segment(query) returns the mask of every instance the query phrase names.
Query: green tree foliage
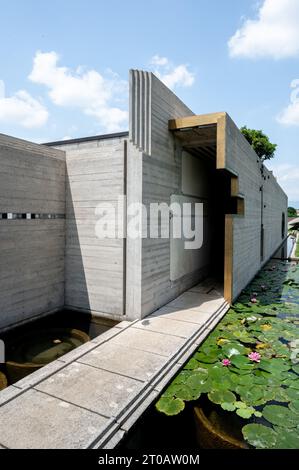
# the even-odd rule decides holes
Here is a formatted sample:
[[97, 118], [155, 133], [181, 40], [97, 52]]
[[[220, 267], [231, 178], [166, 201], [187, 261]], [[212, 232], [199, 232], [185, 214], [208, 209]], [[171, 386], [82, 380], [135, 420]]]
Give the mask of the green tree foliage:
[[247, 126], [243, 126], [240, 130], [244, 136], [253, 148], [261, 160], [262, 161], [268, 160], [274, 157], [275, 152], [277, 147], [277, 145], [270, 142], [268, 136], [264, 134], [261, 130], [256, 130], [247, 128]]
[[297, 216], [297, 212], [295, 208], [293, 207], [288, 207], [288, 217], [295, 217]]

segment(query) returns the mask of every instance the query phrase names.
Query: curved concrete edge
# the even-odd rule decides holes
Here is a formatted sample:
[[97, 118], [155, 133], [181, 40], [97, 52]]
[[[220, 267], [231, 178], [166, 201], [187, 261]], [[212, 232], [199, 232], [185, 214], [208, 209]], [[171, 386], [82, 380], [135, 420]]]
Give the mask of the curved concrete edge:
[[[6, 403], [21, 393], [39, 384], [44, 380], [49, 378], [66, 367], [68, 365], [84, 356], [87, 353], [95, 349], [100, 345], [105, 343], [114, 337], [119, 335], [120, 333], [136, 323], [136, 322], [123, 321], [113, 327], [90, 341], [80, 346], [61, 357], [38, 370], [17, 382], [14, 385], [10, 386], [0, 393], [0, 406], [5, 403]], [[19, 394], [15, 392], [19, 390]]]

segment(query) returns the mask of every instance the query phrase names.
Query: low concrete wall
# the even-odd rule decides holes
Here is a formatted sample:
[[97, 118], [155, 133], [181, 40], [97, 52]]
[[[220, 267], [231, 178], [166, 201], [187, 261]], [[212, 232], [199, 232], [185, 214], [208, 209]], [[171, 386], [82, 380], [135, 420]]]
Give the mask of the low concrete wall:
[[19, 219], [1, 218], [0, 224], [0, 329], [6, 328], [29, 319], [35, 316], [60, 308], [64, 305], [64, 265], [65, 231], [65, 158], [64, 152], [10, 137], [0, 134], [0, 213], [7, 218], [7, 214], [26, 214], [60, 216], [56, 219], [33, 218]]

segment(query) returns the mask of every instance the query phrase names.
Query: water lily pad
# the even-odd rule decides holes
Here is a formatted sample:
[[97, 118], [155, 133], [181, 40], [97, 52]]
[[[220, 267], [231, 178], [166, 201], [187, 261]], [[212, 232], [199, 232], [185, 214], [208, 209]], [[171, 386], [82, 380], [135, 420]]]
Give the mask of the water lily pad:
[[272, 424], [277, 425], [281, 427], [291, 428], [296, 427], [299, 423], [298, 419], [299, 417], [293, 414], [291, 410], [286, 407], [278, 405], [266, 405], [263, 410], [263, 417], [268, 420]]
[[260, 363], [259, 364], [259, 368], [263, 370], [272, 374], [276, 374], [278, 375], [285, 371], [289, 370], [290, 366], [289, 361], [287, 361], [283, 359], [278, 359], [275, 358], [271, 359], [261, 359]]
[[299, 449], [299, 437], [298, 430], [296, 429], [288, 429], [276, 426], [275, 425], [275, 430], [277, 434], [277, 440], [275, 446], [276, 449]]
[[269, 449], [274, 447], [277, 441], [277, 435], [274, 430], [268, 427], [259, 424], [251, 423], [246, 425], [242, 428], [242, 432], [245, 440], [254, 447], [260, 449]]
[[253, 380], [252, 375], [250, 374], [242, 375], [235, 373], [231, 373], [230, 378], [231, 382], [232, 382], [237, 385], [246, 386], [252, 386]]
[[[291, 388], [298, 389], [299, 391], [299, 379], [295, 380], [291, 380], [289, 383], [289, 387]], [[285, 382], [286, 381], [282, 382], [285, 383]]]
[[245, 407], [247, 408], [241, 408], [237, 409], [236, 414], [242, 418], [247, 419], [251, 418], [255, 411], [254, 408], [250, 407]]
[[237, 401], [233, 404], [237, 407], [236, 408], [240, 409], [239, 408], [241, 409], [243, 408], [247, 408], [247, 407], [246, 403], [245, 403], [241, 401]]
[[205, 384], [208, 378], [208, 372], [205, 373], [201, 372], [195, 372], [187, 379], [186, 384], [187, 386], [195, 390], [198, 389], [200, 389], [201, 386]]
[[177, 399], [164, 397], [160, 398], [156, 405], [157, 410], [169, 416], [173, 416], [178, 414], [185, 408], [185, 404], [183, 400], [176, 398]]
[[288, 406], [291, 411], [297, 414], [299, 413], [299, 400], [295, 401], [290, 402]]
[[231, 359], [231, 363], [236, 367], [240, 369], [250, 370], [253, 369], [254, 365], [247, 357], [240, 355], [236, 355], [238, 356], [233, 356]]
[[284, 393], [290, 400], [294, 401], [299, 400], [299, 390], [294, 388], [286, 388]]
[[201, 362], [206, 363], [214, 363], [218, 361], [219, 361], [219, 356], [217, 352], [212, 352], [207, 355], [207, 354], [201, 352], [197, 352], [194, 356], [195, 359]]
[[216, 404], [227, 403], [233, 403], [236, 401], [236, 397], [233, 393], [229, 391], [217, 390], [212, 390], [208, 395], [209, 400]]
[[186, 385], [181, 385], [180, 387], [179, 385], [175, 393], [175, 397], [185, 401], [193, 401], [198, 399], [201, 395], [201, 391], [192, 389]]
[[247, 333], [246, 330], [241, 330], [239, 329], [233, 333], [233, 336], [243, 343], [248, 344], [255, 344], [256, 342], [255, 338], [254, 338]]
[[192, 357], [184, 367], [185, 370], [193, 370], [197, 368], [198, 368], [199, 364], [198, 365], [198, 361], [193, 358]]
[[298, 375], [299, 373], [299, 364], [294, 365], [292, 367], [293, 371], [295, 371]]
[[226, 411], [234, 411], [236, 409], [235, 404], [231, 403], [223, 402], [225, 403], [221, 403], [221, 408]]

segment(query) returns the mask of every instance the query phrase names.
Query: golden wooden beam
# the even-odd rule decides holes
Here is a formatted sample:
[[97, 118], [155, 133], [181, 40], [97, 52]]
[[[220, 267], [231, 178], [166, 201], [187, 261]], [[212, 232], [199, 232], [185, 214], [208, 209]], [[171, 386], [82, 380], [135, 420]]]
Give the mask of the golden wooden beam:
[[227, 114], [224, 112], [218, 112], [220, 113], [215, 113], [191, 116], [180, 118], [169, 120], [169, 130], [173, 131], [181, 129], [210, 125], [216, 125], [221, 117], [223, 117]]

